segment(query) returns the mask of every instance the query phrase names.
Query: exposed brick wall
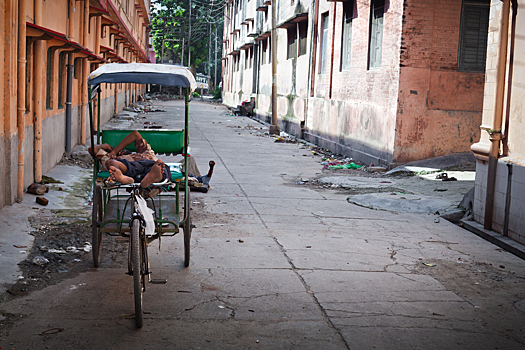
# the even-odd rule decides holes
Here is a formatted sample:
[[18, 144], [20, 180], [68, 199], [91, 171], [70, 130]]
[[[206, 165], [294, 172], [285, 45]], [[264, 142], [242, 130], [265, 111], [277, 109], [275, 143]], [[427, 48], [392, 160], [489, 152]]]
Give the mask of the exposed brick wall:
[[405, 0], [401, 43], [399, 89], [394, 162], [405, 162], [459, 152], [469, 151], [471, 144], [479, 139], [479, 128], [483, 103], [484, 73], [457, 72], [458, 52], [462, 1], [454, 0]]
[[400, 63], [401, 67], [426, 68], [445, 70], [456, 70], [458, 50], [461, 9], [462, 1], [456, 0], [404, 0], [404, 14], [402, 35]]

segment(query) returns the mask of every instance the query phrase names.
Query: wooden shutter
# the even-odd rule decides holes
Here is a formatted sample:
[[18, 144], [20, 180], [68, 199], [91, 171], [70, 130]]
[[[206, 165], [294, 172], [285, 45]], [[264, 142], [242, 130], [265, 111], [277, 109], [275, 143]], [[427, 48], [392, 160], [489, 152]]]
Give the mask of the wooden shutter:
[[370, 35], [369, 54], [369, 69], [377, 68], [381, 68], [382, 50], [383, 22], [384, 14], [384, 0], [372, 0], [371, 3]]
[[327, 60], [328, 38], [328, 29], [329, 15], [330, 14], [326, 13], [322, 15], [322, 25], [321, 46], [321, 56], [320, 69], [320, 73], [323, 74], [326, 72]]
[[458, 70], [463, 71], [473, 71], [484, 72], [486, 59], [489, 15], [490, 5], [490, 1], [464, 1], [463, 3], [459, 46], [458, 55]]
[[342, 50], [341, 65], [341, 70], [346, 70], [350, 69], [351, 59], [351, 49], [352, 31], [353, 9], [353, 1], [347, 1], [343, 3], [343, 26], [342, 45], [341, 52]]
[[294, 23], [294, 25], [287, 29], [288, 45], [287, 59], [292, 58], [296, 58], [297, 56], [297, 27]]
[[306, 19], [305, 21], [299, 22], [298, 26], [299, 28], [299, 56], [306, 54], [307, 50], [307, 33], [308, 23]]

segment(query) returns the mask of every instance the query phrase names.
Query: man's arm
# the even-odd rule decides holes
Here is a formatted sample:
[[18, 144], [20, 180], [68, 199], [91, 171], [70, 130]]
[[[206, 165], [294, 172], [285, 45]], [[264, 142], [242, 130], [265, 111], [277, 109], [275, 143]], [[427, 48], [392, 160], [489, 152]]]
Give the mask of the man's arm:
[[109, 153], [110, 152], [113, 150], [112, 146], [108, 144], [102, 144], [98, 145], [95, 145], [94, 150], [94, 155], [90, 146], [88, 149], [88, 151], [91, 155], [96, 156], [96, 155], [100, 149], [102, 149], [107, 152]]
[[112, 155], [116, 157], [116, 155], [126, 147], [131, 144], [136, 142], [137, 141], [142, 139], [142, 137], [139, 132], [135, 130], [136, 131], [133, 131], [124, 138], [110, 153]]

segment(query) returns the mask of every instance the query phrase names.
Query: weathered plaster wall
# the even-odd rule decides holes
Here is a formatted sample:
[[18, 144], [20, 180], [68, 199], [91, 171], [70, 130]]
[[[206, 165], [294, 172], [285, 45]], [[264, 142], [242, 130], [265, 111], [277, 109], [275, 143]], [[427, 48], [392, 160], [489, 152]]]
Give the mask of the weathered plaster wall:
[[395, 148], [393, 161], [400, 163], [458, 152], [469, 151], [472, 143], [478, 141], [480, 136], [479, 128], [483, 103], [484, 73], [457, 72], [457, 64], [461, 10], [461, 1], [449, 0], [419, 0], [405, 2], [405, 17], [403, 21], [399, 86], [399, 101], [397, 115]]
[[519, 160], [525, 163], [525, 107], [524, 103], [525, 99], [525, 87], [524, 83], [525, 77], [525, 4], [519, 3], [517, 11], [517, 16], [514, 24], [515, 30], [510, 40], [513, 44], [512, 48], [514, 49], [512, 71], [512, 83], [510, 91], [510, 113], [508, 119], [508, 125], [505, 125], [505, 133], [507, 136], [507, 143], [508, 151], [506, 151], [511, 157]]
[[[525, 244], [525, 165], [513, 163], [512, 178], [510, 189], [508, 185], [509, 170], [507, 166], [509, 159], [502, 159], [498, 161], [496, 176], [496, 184], [494, 196], [494, 202], [492, 230], [503, 234], [504, 227], [506, 200], [507, 192], [510, 192], [510, 204], [509, 209], [508, 236], [515, 241]], [[476, 164], [476, 171], [475, 190], [473, 208], [474, 206], [474, 220], [483, 224], [485, 215], [485, 204], [487, 184], [488, 168], [488, 162], [478, 160]]]
[[[43, 94], [41, 104], [43, 104], [42, 119], [42, 171], [45, 173], [59, 161], [65, 149], [65, 102], [67, 77], [64, 60], [62, 67], [62, 95], [59, 97], [59, 58], [60, 50], [65, 48], [62, 40], [53, 39], [48, 35], [43, 37], [45, 41], [43, 57], [35, 57], [33, 40], [28, 40], [27, 44], [26, 82], [19, 82], [27, 85], [26, 99], [24, 155], [23, 184], [24, 189], [34, 181], [34, 143], [35, 89], [42, 89]], [[0, 207], [14, 203], [17, 188], [18, 166], [19, 162], [17, 118], [17, 88], [19, 84], [17, 80], [18, 48], [18, 0], [5, 0], [0, 3], [0, 23], [2, 35], [0, 37], [0, 76], [2, 80], [2, 97], [0, 104], [1, 115], [0, 120], [0, 148], [3, 152], [0, 156], [0, 181], [3, 185], [0, 191]], [[26, 21], [44, 28], [67, 36], [69, 40], [84, 46], [89, 51], [98, 53], [100, 49], [95, 47], [97, 16], [91, 17], [89, 33], [84, 38], [84, 6], [89, 4], [85, 1], [54, 0], [42, 2], [42, 22], [35, 24], [34, 0], [26, 0]], [[112, 15], [112, 19], [123, 26], [127, 26], [134, 40], [143, 48], [146, 37], [143, 17], [139, 18], [135, 2], [128, 2], [129, 8], [124, 11], [121, 6]], [[80, 142], [81, 108], [81, 96], [84, 92], [82, 68], [77, 66], [72, 88], [72, 147]], [[52, 63], [51, 86], [50, 92], [51, 105], [46, 108], [47, 66], [47, 49], [52, 45], [56, 50]], [[113, 115], [114, 109], [113, 91], [104, 91], [103, 96], [103, 123]], [[42, 86], [36, 87], [33, 82], [36, 75], [34, 65], [37, 60], [43, 61], [42, 78]], [[100, 44], [107, 47], [114, 47], [106, 28], [102, 33]], [[122, 42], [115, 51], [129, 61], [138, 61], [130, 52], [124, 56]], [[27, 35], [36, 36], [44, 33], [35, 28], [28, 30]], [[90, 70], [94, 69], [102, 62], [90, 60]], [[119, 101], [119, 111], [124, 105], [125, 91]], [[106, 1], [109, 10], [115, 0]], [[83, 53], [74, 53], [76, 59], [82, 57]], [[139, 90], [135, 91], [127, 96], [136, 96]], [[86, 135], [89, 135], [89, 126], [86, 122]], [[69, 3], [73, 6], [73, 10], [69, 11]], [[139, 0], [137, 4], [144, 5], [143, 1]], [[68, 18], [72, 19], [71, 26]], [[84, 58], [75, 62], [80, 63]]]
[[65, 150], [65, 112], [46, 117], [42, 123], [42, 135], [51, 134], [55, 137], [42, 137], [42, 171], [44, 173], [53, 167], [61, 158]]
[[[320, 5], [320, 14], [329, 10], [330, 21], [335, 18], [333, 38], [331, 31], [327, 40], [335, 44], [328, 50], [328, 57], [334, 56], [326, 74], [317, 74], [319, 70], [318, 61], [313, 67], [316, 71], [314, 91], [316, 98], [310, 99], [306, 125], [311, 139], [332, 150], [367, 162], [391, 163], [394, 150], [395, 125], [397, 102], [399, 67], [399, 55], [403, 6], [402, 1], [390, 1], [385, 8], [382, 59], [382, 63], [380, 69], [368, 69], [369, 12], [369, 3], [355, 2], [352, 29], [351, 69], [341, 70], [341, 54], [343, 5], [339, 3]], [[316, 57], [320, 58], [320, 50]]]
[[0, 14], [2, 20], [0, 22], [2, 33], [0, 37], [0, 48], [3, 65], [2, 70], [3, 88], [2, 97], [2, 113], [3, 125], [2, 130], [4, 143], [0, 145], [3, 150], [2, 155], [4, 162], [2, 170], [4, 177], [3, 187], [1, 191], [3, 196], [3, 202], [0, 202], [0, 206], [14, 203], [17, 186], [18, 162], [17, 104], [16, 93], [17, 86], [16, 82], [17, 72], [16, 66], [17, 62], [17, 51], [12, 48], [16, 48], [17, 36], [17, 8], [18, 2], [14, 0], [1, 1], [0, 7], [1, 11]]
[[[8, 136], [5, 129], [5, 118], [0, 118], [0, 150], [2, 150], [0, 153], [0, 184], [6, 184], [0, 191], [0, 208], [4, 203], [8, 202], [7, 198], [7, 188], [11, 186], [7, 182], [9, 178], [6, 173], [7, 171], [7, 157], [11, 154], [8, 151], [7, 142]], [[4, 32], [7, 28], [6, 1], [2, 1], [0, 4], [0, 31]], [[0, 108], [0, 112], [5, 115], [6, 110], [6, 88], [4, 83], [1, 89]], [[0, 35], [0, 62], [5, 62], [5, 54], [6, 50], [5, 41], [7, 35]], [[0, 78], [5, 84], [6, 78], [5, 73], [4, 64], [0, 64]]]
[[[523, 117], [525, 94], [524, 80], [525, 74], [525, 4], [518, 4], [515, 20], [510, 22], [509, 53], [509, 61], [514, 63], [508, 67], [507, 78], [510, 83], [504, 104], [505, 108], [502, 130], [505, 137], [501, 144], [500, 154], [505, 157], [500, 158], [497, 165], [492, 228], [495, 232], [504, 233], [504, 220], [507, 192], [510, 196], [508, 231], [508, 236], [525, 245], [525, 122]], [[493, 1], [491, 5], [486, 72], [483, 111], [483, 127], [492, 128], [496, 93], [496, 66], [499, 48], [499, 24], [502, 6], [500, 1]], [[488, 163], [483, 155], [477, 154], [475, 193], [473, 208], [475, 221], [483, 224], [485, 219], [485, 209], [488, 167]], [[487, 132], [482, 131], [480, 141], [476, 146], [488, 149], [490, 143]], [[508, 163], [512, 164], [513, 174], [510, 188], [508, 186], [509, 172]]]

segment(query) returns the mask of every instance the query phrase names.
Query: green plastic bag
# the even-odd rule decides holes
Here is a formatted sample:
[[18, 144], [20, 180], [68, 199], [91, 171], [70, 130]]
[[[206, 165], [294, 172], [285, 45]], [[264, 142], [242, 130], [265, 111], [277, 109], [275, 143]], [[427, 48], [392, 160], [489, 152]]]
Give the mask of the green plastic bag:
[[363, 166], [358, 165], [353, 162], [349, 163], [351, 164], [337, 165], [333, 165], [328, 167], [328, 169], [358, 169], [362, 167]]

